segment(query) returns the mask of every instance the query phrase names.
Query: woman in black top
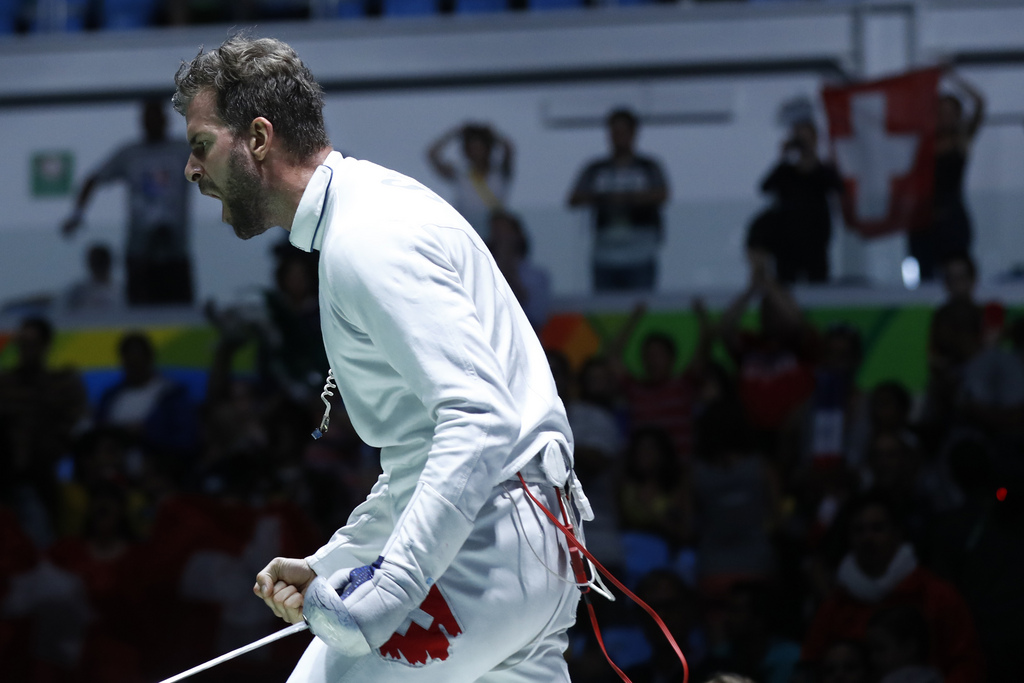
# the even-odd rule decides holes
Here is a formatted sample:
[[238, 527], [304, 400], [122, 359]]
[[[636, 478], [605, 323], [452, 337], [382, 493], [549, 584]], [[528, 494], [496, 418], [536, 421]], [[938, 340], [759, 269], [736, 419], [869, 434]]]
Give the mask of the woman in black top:
[[927, 228], [910, 232], [908, 236], [909, 254], [917, 259], [922, 280], [933, 280], [943, 263], [950, 258], [969, 254], [971, 242], [971, 222], [963, 198], [963, 184], [969, 148], [983, 121], [985, 106], [984, 98], [974, 87], [952, 70], [948, 75], [972, 102], [972, 112], [970, 118], [965, 117], [963, 104], [959, 98], [951, 94], [941, 95], [938, 103], [935, 154], [933, 208], [932, 222]]

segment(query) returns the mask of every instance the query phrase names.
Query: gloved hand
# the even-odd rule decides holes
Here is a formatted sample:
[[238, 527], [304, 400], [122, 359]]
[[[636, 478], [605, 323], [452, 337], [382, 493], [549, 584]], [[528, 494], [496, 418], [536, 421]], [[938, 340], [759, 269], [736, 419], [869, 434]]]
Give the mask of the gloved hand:
[[[318, 629], [325, 633], [324, 641], [331, 645], [329, 638], [338, 638], [338, 648], [346, 651], [351, 647], [352, 631], [358, 631], [370, 648], [378, 648], [385, 644], [424, 600], [433, 585], [448, 566], [472, 529], [472, 522], [450, 503], [441, 497], [430, 487], [421, 483], [379, 558], [373, 564], [352, 570], [342, 569], [337, 571], [316, 590], [307, 591], [304, 614], [314, 634], [320, 636]], [[337, 631], [324, 624], [328, 616], [342, 623]]]
[[308, 624], [311, 632], [332, 648], [347, 656], [356, 657], [369, 654], [370, 648], [358, 625], [346, 608], [344, 600], [354, 589], [373, 576], [375, 567], [371, 565], [350, 571], [348, 581], [339, 589], [333, 588], [327, 580], [319, 576], [315, 577], [306, 590], [302, 610], [304, 619]]

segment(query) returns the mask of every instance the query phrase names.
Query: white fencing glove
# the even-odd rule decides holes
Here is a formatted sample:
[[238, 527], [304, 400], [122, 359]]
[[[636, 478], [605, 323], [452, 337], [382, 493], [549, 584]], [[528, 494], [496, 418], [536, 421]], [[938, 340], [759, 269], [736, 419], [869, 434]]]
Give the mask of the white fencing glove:
[[[338, 650], [353, 651], [356, 631], [371, 649], [383, 646], [424, 600], [432, 586], [448, 567], [472, 530], [474, 524], [464, 514], [427, 484], [421, 482], [400, 519], [381, 556], [373, 564], [349, 571], [341, 570], [333, 575], [347, 576], [335, 590], [327, 580], [317, 579], [308, 589], [303, 610], [312, 631], [329, 645], [336, 641]], [[338, 625], [324, 624], [329, 619], [334, 619]]]

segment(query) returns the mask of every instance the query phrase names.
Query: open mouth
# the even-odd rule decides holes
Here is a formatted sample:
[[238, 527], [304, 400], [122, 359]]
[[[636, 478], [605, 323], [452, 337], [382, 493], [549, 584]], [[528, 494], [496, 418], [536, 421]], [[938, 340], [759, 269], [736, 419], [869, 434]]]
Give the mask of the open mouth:
[[213, 191], [209, 186], [205, 187], [200, 183], [199, 189], [201, 194], [205, 196], [211, 197], [215, 199], [221, 199], [218, 193]]

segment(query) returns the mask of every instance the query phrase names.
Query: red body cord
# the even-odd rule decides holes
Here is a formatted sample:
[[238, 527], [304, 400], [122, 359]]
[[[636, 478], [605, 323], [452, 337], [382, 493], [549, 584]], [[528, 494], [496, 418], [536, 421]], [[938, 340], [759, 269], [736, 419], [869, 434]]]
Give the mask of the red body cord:
[[[656, 611], [639, 598], [599, 563], [575, 536], [562, 501], [560, 489], [558, 492], [559, 504], [565, 524], [559, 522], [551, 512], [530, 492], [522, 475], [518, 474], [519, 479], [526, 494], [555, 525], [565, 536], [569, 544], [571, 562], [577, 583], [587, 583], [588, 579], [580, 555], [584, 556], [614, 585], [649, 614], [657, 624], [682, 664], [684, 673], [683, 683], [687, 683], [689, 679], [689, 668], [685, 657], [671, 633]], [[613, 669], [625, 683], [632, 683], [626, 675], [611, 659], [605, 647], [593, 606], [586, 594], [589, 590], [589, 586], [581, 586], [596, 639], [605, 657]]]

